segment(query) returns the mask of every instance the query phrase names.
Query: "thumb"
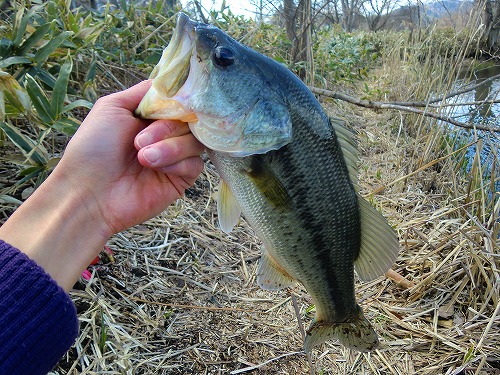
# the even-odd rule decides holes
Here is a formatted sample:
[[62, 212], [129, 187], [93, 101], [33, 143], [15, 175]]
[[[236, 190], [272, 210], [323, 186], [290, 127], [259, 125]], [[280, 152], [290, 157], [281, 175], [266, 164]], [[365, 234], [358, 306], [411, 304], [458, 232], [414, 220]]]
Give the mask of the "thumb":
[[137, 108], [140, 102], [144, 96], [151, 86], [153, 80], [145, 80], [123, 91], [122, 91], [108, 95], [109, 105], [113, 106], [126, 109], [132, 112]]

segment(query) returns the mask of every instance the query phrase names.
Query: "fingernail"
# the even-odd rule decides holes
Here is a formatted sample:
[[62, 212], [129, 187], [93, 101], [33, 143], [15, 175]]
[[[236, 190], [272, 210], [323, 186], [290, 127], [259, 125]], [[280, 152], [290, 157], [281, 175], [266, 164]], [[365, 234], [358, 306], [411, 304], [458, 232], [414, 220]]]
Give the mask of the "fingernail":
[[151, 164], [153, 164], [157, 162], [159, 160], [160, 156], [160, 151], [155, 148], [151, 147], [144, 150], [143, 153], [144, 158]]
[[152, 143], [152, 139], [150, 134], [147, 132], [143, 132], [138, 135], [136, 139], [136, 144], [141, 148], [142, 148], [151, 144]]
[[89, 270], [88, 271], [87, 269], [82, 272], [82, 276], [85, 280], [89, 281], [91, 279], [92, 275]]

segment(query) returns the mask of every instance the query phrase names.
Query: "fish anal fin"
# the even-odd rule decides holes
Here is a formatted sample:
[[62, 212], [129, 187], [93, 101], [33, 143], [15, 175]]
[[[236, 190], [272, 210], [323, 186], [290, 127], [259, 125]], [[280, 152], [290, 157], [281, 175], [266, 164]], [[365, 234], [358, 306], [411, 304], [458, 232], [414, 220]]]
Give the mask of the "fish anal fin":
[[241, 212], [240, 206], [238, 204], [234, 196], [229, 187], [225, 181], [221, 180], [218, 190], [218, 194], [217, 207], [219, 224], [222, 231], [226, 233], [230, 233], [239, 220]]
[[361, 308], [357, 305], [357, 313], [346, 322], [332, 322], [316, 320], [312, 323], [307, 332], [304, 342], [304, 349], [308, 354], [316, 346], [331, 339], [337, 339], [343, 345], [348, 348], [363, 352], [373, 351], [379, 343], [377, 335], [370, 323], [364, 316]]
[[294, 284], [296, 280], [290, 276], [271, 256], [263, 247], [261, 257], [259, 261], [259, 265], [257, 273], [257, 282], [260, 287], [265, 290], [279, 290], [285, 288]]
[[356, 272], [362, 281], [369, 281], [375, 279], [385, 273], [395, 261], [399, 252], [399, 240], [393, 228], [389, 225], [385, 219], [371, 204], [358, 195], [358, 205], [360, 210], [361, 222], [361, 242], [360, 251], [358, 256], [354, 263]]

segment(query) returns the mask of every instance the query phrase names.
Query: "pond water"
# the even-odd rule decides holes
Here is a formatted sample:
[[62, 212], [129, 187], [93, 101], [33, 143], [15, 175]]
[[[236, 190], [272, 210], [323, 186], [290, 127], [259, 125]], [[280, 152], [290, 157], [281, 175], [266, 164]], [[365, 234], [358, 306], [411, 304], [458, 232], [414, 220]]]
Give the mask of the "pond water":
[[[448, 103], [464, 103], [461, 105], [452, 107], [448, 115], [459, 121], [470, 124], [485, 125], [500, 127], [500, 75], [500, 65], [492, 65], [474, 71], [463, 72], [463, 76], [456, 83], [457, 90], [479, 84], [475, 89], [449, 99]], [[476, 138], [482, 141], [475, 144], [468, 149], [469, 171], [480, 144], [480, 156], [485, 172], [485, 179], [487, 181], [492, 168], [496, 168], [497, 174], [500, 169], [499, 149], [500, 143], [500, 134], [486, 131], [468, 132], [464, 130], [463, 135], [469, 138], [469, 142], [473, 142]], [[497, 193], [500, 190], [500, 181], [497, 175], [495, 184]], [[472, 79], [466, 79], [472, 76]]]
[[[453, 113], [457, 120], [464, 122], [472, 122], [476, 124], [483, 124], [489, 121], [499, 127], [500, 123], [500, 95], [500, 76], [492, 80], [490, 78], [500, 75], [500, 65], [491, 65], [487, 67], [478, 69], [472, 72], [472, 79], [467, 85], [482, 84], [473, 90], [453, 98], [453, 102], [462, 103], [466, 103], [465, 105], [456, 107]], [[463, 72], [462, 76], [457, 82], [457, 87], [461, 87], [466, 83], [465, 76], [470, 76], [471, 72]]]

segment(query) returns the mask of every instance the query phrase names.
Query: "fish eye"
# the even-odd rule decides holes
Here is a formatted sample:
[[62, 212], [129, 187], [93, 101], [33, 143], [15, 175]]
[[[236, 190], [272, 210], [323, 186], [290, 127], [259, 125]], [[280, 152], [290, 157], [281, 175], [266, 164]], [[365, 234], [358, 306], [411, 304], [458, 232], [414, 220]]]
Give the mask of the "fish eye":
[[213, 59], [214, 63], [222, 67], [226, 67], [233, 64], [235, 59], [234, 51], [229, 48], [221, 46], [217, 46], [214, 51], [213, 54]]

